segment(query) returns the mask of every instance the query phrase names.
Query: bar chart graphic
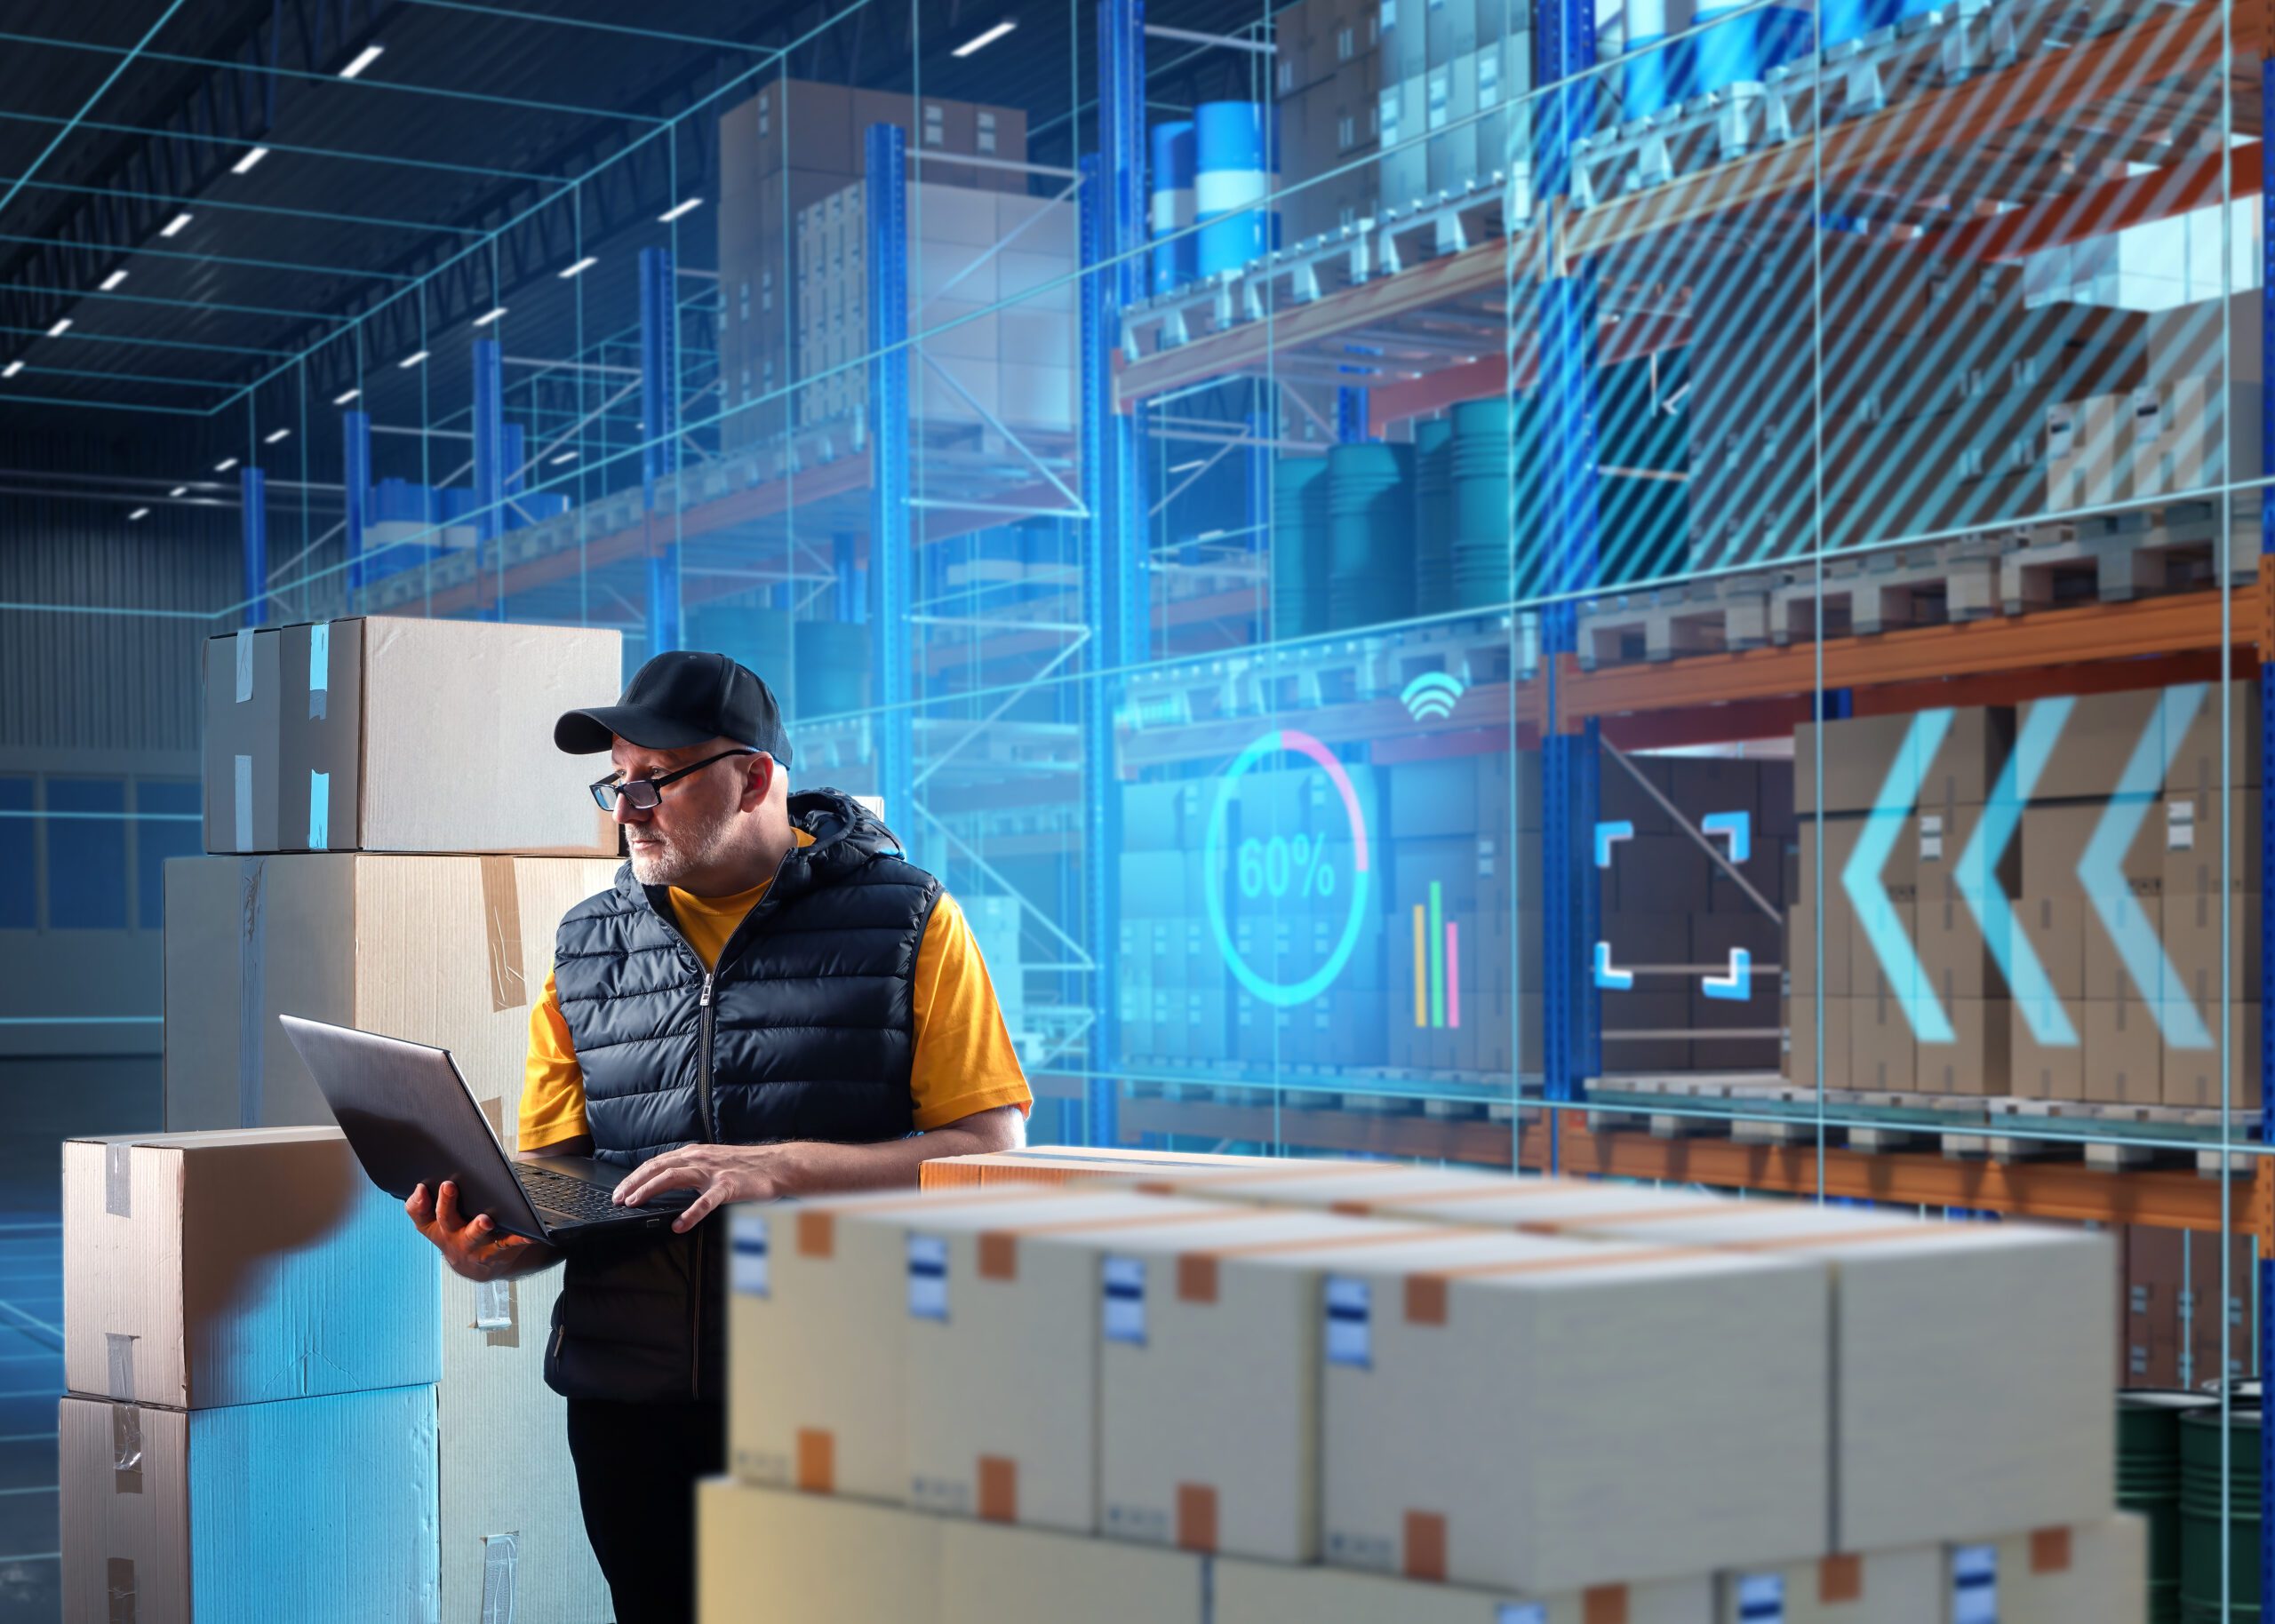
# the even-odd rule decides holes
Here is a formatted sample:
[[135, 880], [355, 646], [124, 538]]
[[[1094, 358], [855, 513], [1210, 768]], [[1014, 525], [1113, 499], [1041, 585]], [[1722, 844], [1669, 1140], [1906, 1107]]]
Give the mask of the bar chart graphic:
[[1414, 1023], [1416, 1027], [1457, 1028], [1460, 1027], [1458, 934], [1456, 921], [1443, 917], [1441, 882], [1430, 881], [1428, 904], [1416, 904], [1412, 910], [1414, 981]]

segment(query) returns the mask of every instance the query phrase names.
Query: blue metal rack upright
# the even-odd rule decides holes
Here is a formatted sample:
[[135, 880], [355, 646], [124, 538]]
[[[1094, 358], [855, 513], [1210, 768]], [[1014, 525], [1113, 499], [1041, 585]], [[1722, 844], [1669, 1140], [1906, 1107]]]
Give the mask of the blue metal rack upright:
[[[499, 567], [499, 589], [490, 602], [490, 618], [505, 619], [502, 539], [507, 529], [504, 509], [508, 477], [507, 435], [503, 415], [504, 393], [502, 346], [497, 339], [476, 339], [472, 346], [473, 408], [472, 422], [474, 501], [477, 546], [477, 566], [483, 556], [496, 557]], [[652, 486], [648, 502], [652, 507]]]
[[1123, 308], [1144, 296], [1145, 183], [1144, 12], [1142, 0], [1101, 0], [1099, 9], [1098, 153], [1082, 158], [1079, 181], [1082, 264], [1080, 305], [1082, 495], [1086, 519], [1082, 592], [1090, 655], [1083, 701], [1082, 788], [1086, 822], [1086, 947], [1093, 967], [1093, 1015], [1088, 1047], [1087, 1135], [1092, 1142], [1113, 1144], [1118, 1136], [1119, 1029], [1114, 979], [1118, 959], [1122, 811], [1114, 721], [1119, 672], [1145, 656], [1150, 619], [1149, 517], [1145, 499], [1137, 413], [1115, 410], [1114, 362]]
[[[2271, 906], [2267, 888], [2275, 885], [2275, 807], [2271, 807], [2271, 765], [2275, 760], [2275, 652], [2262, 645], [2259, 679], [2261, 707], [2261, 975], [2257, 991], [2263, 1011], [2275, 1007], [2275, 906]], [[2275, 471], [2275, 395], [2271, 395], [2269, 362], [2275, 361], [2275, 235], [2266, 228], [2275, 213], [2275, 165], [2262, 164], [2259, 195], [2262, 227], [2261, 312], [2262, 469]], [[2260, 1437], [2260, 1604], [2263, 1611], [2275, 1597], [2275, 1429], [2266, 1425], [2263, 1410]], [[2275, 1349], [2275, 1255], [2270, 1255], [2268, 1215], [2260, 1213], [2255, 1227], [2263, 1238], [2258, 1262], [2257, 1334], [2263, 1394], [2267, 1359]], [[2275, 1142], [2275, 1024], [2262, 1017], [2261, 1026], [2259, 1136], [2263, 1149]], [[2275, 493], [2262, 490], [2261, 592], [2271, 590], [2266, 558], [2275, 553]], [[2261, 70], [2263, 96], [2275, 95], [2275, 57], [2263, 57]], [[2268, 1182], [2263, 1170], [2251, 1187], [2263, 1190]]]
[[639, 265], [641, 402], [643, 415], [642, 466], [643, 503], [650, 531], [647, 652], [650, 656], [682, 646], [682, 627], [677, 498], [675, 490], [671, 539], [657, 538], [655, 510], [658, 483], [673, 480], [680, 466], [677, 320], [675, 256], [667, 250], [652, 248], [641, 251]]
[[[1535, 303], [1538, 345], [1537, 419], [1542, 428], [1530, 445], [1517, 437], [1521, 413], [1511, 413], [1511, 577], [1521, 596], [1531, 585], [1551, 600], [1543, 616], [1542, 650], [1549, 723], [1543, 743], [1543, 1055], [1552, 1170], [1561, 1166], [1561, 1106], [1583, 1098], [1586, 1078], [1600, 1070], [1600, 1000], [1586, 966], [1592, 958], [1598, 880], [1592, 860], [1592, 833], [1600, 767], [1597, 725], [1590, 720], [1578, 733], [1564, 733], [1556, 724], [1558, 657], [1576, 649], [1577, 605], [1559, 595], [1593, 586], [1598, 574], [1596, 418], [1596, 306], [1593, 262], [1581, 262], [1542, 281]], [[1541, 100], [1535, 169], [1540, 208], [1554, 208], [1569, 195], [1571, 147], [1593, 123], [1595, 24], [1592, 0], [1537, 0], [1535, 33], [1537, 83], [1552, 87]], [[1516, 551], [1518, 536], [1528, 532], [1544, 537], [1550, 553], [1529, 576]], [[1525, 491], [1534, 494], [1535, 524], [1520, 528], [1517, 504]], [[1508, 354], [1514, 360], [1516, 279], [1512, 276]]]
[[245, 466], [240, 471], [243, 561], [246, 625], [262, 625], [267, 618], [268, 588], [267, 519], [266, 507], [265, 473], [258, 466]]
[[889, 817], [905, 829], [914, 827], [914, 676], [908, 636], [913, 567], [911, 444], [905, 132], [894, 124], [879, 123], [864, 131], [865, 256], [869, 347], [866, 426], [871, 462], [869, 570], [874, 612], [871, 618], [873, 736], [878, 786]]

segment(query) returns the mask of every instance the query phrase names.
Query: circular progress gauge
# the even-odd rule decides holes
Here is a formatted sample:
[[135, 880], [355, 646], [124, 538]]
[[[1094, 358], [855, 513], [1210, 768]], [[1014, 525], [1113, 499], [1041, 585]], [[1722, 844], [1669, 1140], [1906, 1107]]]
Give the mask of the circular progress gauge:
[[[1355, 790], [1345, 768], [1323, 743], [1302, 730], [1279, 729], [1263, 734], [1240, 752], [1220, 779], [1207, 829], [1203, 856], [1208, 913], [1219, 952], [1242, 986], [1257, 998], [1281, 1007], [1310, 1001], [1331, 983], [1348, 962], [1364, 927], [1370, 871], [1369, 833]], [[1228, 813], [1239, 780], [1261, 762], [1282, 752], [1302, 757], [1328, 777], [1338, 794], [1347, 819], [1351, 844], [1346, 919], [1337, 942], [1322, 964], [1302, 980], [1281, 983], [1264, 975], [1245, 961], [1232, 937], [1224, 895], [1226, 883], [1239, 883], [1249, 895], [1282, 895], [1292, 885], [1306, 896], [1330, 896], [1338, 888], [1337, 867], [1326, 856], [1327, 840], [1297, 836], [1291, 844], [1275, 836], [1268, 842], [1244, 840], [1235, 875], [1221, 876]]]

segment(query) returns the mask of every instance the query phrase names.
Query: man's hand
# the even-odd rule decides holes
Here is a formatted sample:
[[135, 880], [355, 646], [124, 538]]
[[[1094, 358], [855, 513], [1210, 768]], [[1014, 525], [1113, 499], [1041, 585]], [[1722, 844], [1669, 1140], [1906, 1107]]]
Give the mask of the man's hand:
[[447, 1266], [459, 1276], [480, 1283], [519, 1276], [546, 1265], [552, 1260], [552, 1249], [527, 1238], [499, 1230], [487, 1214], [466, 1221], [459, 1213], [456, 1182], [445, 1180], [440, 1186], [438, 1198], [431, 1198], [425, 1184], [419, 1185], [405, 1204], [405, 1211], [420, 1231], [441, 1253]]
[[627, 1174], [613, 1191], [612, 1201], [624, 1206], [638, 1206], [672, 1189], [693, 1189], [700, 1193], [671, 1225], [675, 1233], [685, 1233], [714, 1210], [729, 1202], [766, 1200], [796, 1193], [803, 1183], [799, 1164], [802, 1153], [811, 1147], [794, 1142], [751, 1147], [695, 1142], [655, 1157]]

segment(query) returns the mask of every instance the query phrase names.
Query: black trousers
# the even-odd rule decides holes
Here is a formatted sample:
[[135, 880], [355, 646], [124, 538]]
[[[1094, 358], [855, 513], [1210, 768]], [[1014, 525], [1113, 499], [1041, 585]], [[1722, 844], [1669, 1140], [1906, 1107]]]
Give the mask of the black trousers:
[[695, 1482], [724, 1469], [724, 1407], [719, 1403], [653, 1404], [571, 1398], [567, 1405], [567, 1429], [587, 1533], [611, 1592], [617, 1624], [691, 1624], [695, 1617]]

